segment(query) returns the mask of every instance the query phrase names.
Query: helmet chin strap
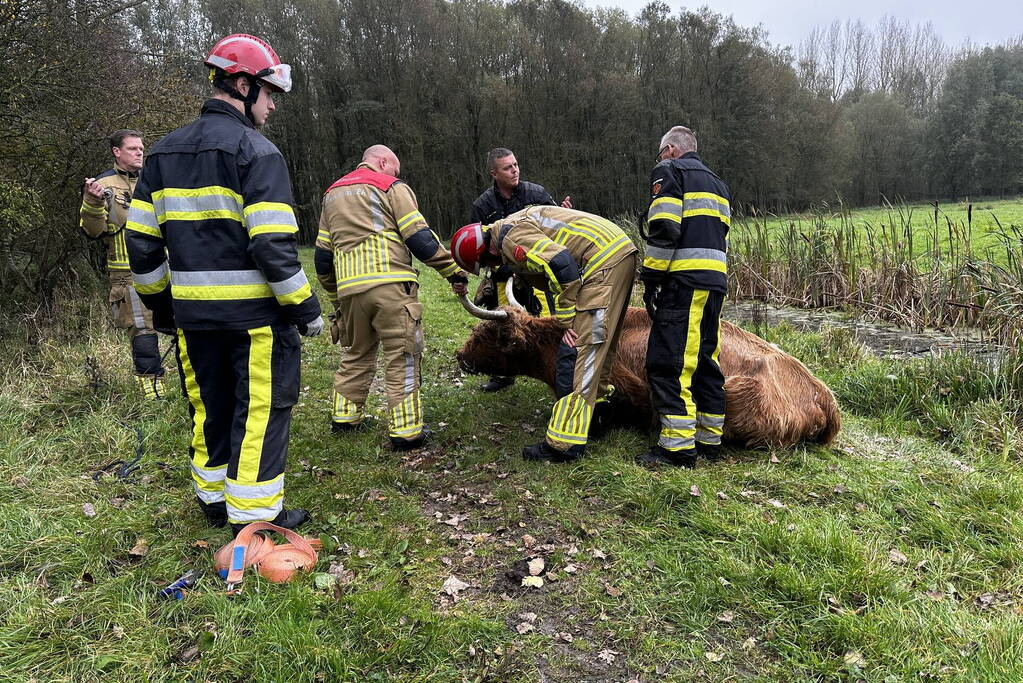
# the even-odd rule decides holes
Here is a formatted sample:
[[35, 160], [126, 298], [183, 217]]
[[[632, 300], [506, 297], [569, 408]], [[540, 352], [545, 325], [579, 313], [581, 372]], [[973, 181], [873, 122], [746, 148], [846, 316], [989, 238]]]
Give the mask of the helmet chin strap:
[[240, 101], [244, 104], [244, 112], [246, 117], [255, 125], [255, 121], [252, 115], [252, 106], [257, 100], [259, 96], [261, 88], [259, 80], [246, 74], [244, 75], [250, 86], [247, 95], [242, 95], [229, 80], [227, 73], [214, 78], [213, 83], [217, 88], [225, 92], [231, 97]]

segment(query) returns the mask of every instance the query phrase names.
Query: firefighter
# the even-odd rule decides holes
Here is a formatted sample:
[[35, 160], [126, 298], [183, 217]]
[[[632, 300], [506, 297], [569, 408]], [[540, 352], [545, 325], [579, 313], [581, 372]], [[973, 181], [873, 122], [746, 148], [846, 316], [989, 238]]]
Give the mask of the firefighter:
[[[490, 224], [531, 205], [555, 205], [552, 196], [543, 186], [520, 179], [520, 167], [514, 154], [510, 149], [498, 147], [489, 151], [487, 157], [487, 165], [493, 184], [472, 203], [469, 223]], [[505, 284], [511, 276], [511, 271], [506, 267], [500, 266], [490, 269], [483, 285], [483, 294], [476, 303], [491, 309], [509, 304], [505, 291]], [[526, 288], [515, 291], [516, 297], [532, 315], [551, 315], [545, 298], [541, 293]], [[506, 388], [514, 383], [514, 377], [492, 376], [480, 387], [484, 392], [493, 392]], [[566, 196], [560, 205], [572, 209], [571, 198]]]
[[297, 227], [288, 172], [281, 152], [257, 130], [275, 110], [274, 96], [291, 91], [291, 70], [262, 39], [235, 33], [217, 42], [203, 62], [209, 69], [213, 96], [203, 104], [199, 119], [166, 135], [151, 151], [133, 198], [127, 225], [128, 253], [136, 289], [153, 312], [157, 329], [177, 329], [179, 364], [193, 422], [190, 451], [193, 486], [206, 517], [214, 527], [230, 522], [236, 534], [248, 522], [267, 521], [292, 529], [309, 518], [303, 509], [284, 509], [284, 474], [292, 407], [299, 396], [300, 334], [312, 337], [323, 330], [320, 308], [297, 258]]
[[153, 328], [151, 312], [143, 304], [133, 288], [125, 243], [124, 228], [130, 203], [143, 162], [144, 145], [140, 131], [126, 129], [113, 132], [109, 141], [114, 160], [114, 167], [93, 178], [85, 178], [80, 215], [80, 226], [88, 237], [104, 241], [107, 253], [107, 268], [110, 285], [109, 300], [111, 320], [115, 328], [127, 330], [130, 341], [136, 381], [144, 397], [148, 399], [164, 398], [165, 393], [164, 376], [157, 334]]
[[412, 264], [413, 255], [449, 281], [456, 294], [465, 294], [468, 275], [459, 269], [419, 211], [416, 196], [407, 184], [399, 180], [400, 162], [392, 150], [381, 144], [367, 148], [358, 167], [332, 184], [324, 195], [315, 255], [316, 273], [335, 309], [331, 326], [332, 339], [345, 347], [332, 392], [331, 430], [338, 434], [366, 427], [365, 403], [376, 368], [378, 346], [384, 355], [388, 413], [388, 432], [392, 449], [401, 451], [421, 447], [430, 433], [424, 424], [420, 396], [420, 365], [423, 348], [422, 305], [419, 301], [417, 273]]
[[651, 174], [651, 202], [648, 209], [646, 247], [641, 276], [644, 287], [644, 302], [653, 321], [647, 347], [646, 370], [651, 387], [653, 408], [659, 414], [660, 430], [658, 442], [636, 460], [643, 465], [694, 467], [698, 454], [709, 459], [718, 458], [725, 415], [724, 378], [718, 363], [720, 348], [720, 315], [727, 288], [726, 263], [726, 240], [731, 218], [731, 197], [727, 185], [703, 164], [697, 154], [697, 139], [690, 129], [676, 125], [662, 137], [656, 165]]
[[604, 406], [613, 389], [609, 382], [620, 330], [629, 302], [637, 266], [636, 247], [620, 227], [599, 216], [557, 206], [536, 206], [527, 208], [491, 225], [470, 224], [459, 229], [452, 238], [451, 252], [461, 267], [478, 275], [481, 266], [495, 266], [504, 263], [533, 286], [551, 294], [554, 301], [554, 316], [565, 328], [557, 360], [555, 388], [558, 399], [552, 411], [544, 441], [522, 450], [526, 460], [574, 461], [584, 454], [596, 405]]

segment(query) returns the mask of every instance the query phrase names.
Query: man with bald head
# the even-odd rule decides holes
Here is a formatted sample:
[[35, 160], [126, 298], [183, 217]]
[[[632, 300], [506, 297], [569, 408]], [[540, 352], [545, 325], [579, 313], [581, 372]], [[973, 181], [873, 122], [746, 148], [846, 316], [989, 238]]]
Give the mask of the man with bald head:
[[419, 392], [421, 355], [423, 350], [422, 305], [418, 299], [417, 271], [412, 264], [412, 256], [438, 271], [451, 284], [455, 294], [465, 294], [468, 280], [418, 210], [416, 196], [409, 186], [398, 179], [401, 163], [393, 151], [382, 144], [367, 148], [358, 167], [332, 184], [323, 198], [315, 258], [317, 276], [334, 306], [331, 331], [333, 341], [345, 347], [333, 386], [331, 424], [333, 433], [342, 433], [366, 427], [365, 403], [375, 372], [378, 347], [383, 350], [388, 409], [388, 433], [393, 450], [407, 450], [421, 446], [429, 434], [423, 421]]

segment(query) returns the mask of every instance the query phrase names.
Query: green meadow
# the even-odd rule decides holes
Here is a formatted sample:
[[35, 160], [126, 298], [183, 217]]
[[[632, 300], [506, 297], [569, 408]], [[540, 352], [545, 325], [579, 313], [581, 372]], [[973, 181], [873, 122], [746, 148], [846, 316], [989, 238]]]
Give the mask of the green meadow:
[[[427, 347], [423, 365], [423, 405], [436, 437], [426, 448], [406, 454], [389, 452], [383, 427], [339, 438], [328, 431], [329, 392], [339, 353], [324, 336], [304, 341], [302, 396], [294, 412], [287, 480], [287, 504], [308, 508], [315, 519], [302, 530], [325, 542], [316, 569], [283, 586], [249, 575], [241, 594], [229, 599], [212, 571], [212, 553], [231, 538], [228, 530], [207, 528], [192, 496], [187, 465], [188, 412], [176, 386], [167, 402], [142, 403], [131, 383], [126, 341], [104, 325], [99, 299], [72, 306], [32, 340], [11, 340], [0, 351], [0, 668], [6, 680], [538, 681], [909, 680], [1000, 681], [1023, 679], [1023, 482], [1018, 394], [1004, 371], [960, 356], [901, 362], [873, 357], [839, 329], [804, 335], [785, 327], [762, 331], [832, 385], [844, 411], [844, 428], [832, 447], [799, 446], [785, 452], [730, 450], [725, 461], [690, 471], [650, 472], [632, 463], [653, 437], [641, 430], [615, 429], [575, 465], [539, 465], [521, 461], [520, 448], [541, 439], [552, 400], [547, 388], [530, 379], [494, 395], [477, 391], [483, 378], [462, 375], [453, 354], [475, 325], [432, 271], [422, 276]], [[144, 456], [136, 481], [91, 477], [101, 465], [134, 455], [136, 426], [142, 431]], [[202, 578], [180, 601], [161, 601], [158, 590], [190, 568]], [[369, 409], [383, 421], [383, 398], [378, 374]], [[542, 585], [522, 585], [531, 560]]]

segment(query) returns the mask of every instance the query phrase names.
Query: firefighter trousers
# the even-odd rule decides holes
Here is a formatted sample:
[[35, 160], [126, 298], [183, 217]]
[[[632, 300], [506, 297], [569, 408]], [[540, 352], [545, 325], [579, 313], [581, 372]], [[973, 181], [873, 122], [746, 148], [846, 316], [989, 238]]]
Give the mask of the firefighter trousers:
[[[622, 325], [629, 303], [636, 270], [636, 255], [631, 253], [615, 265], [599, 270], [588, 277], [579, 292], [573, 327], [577, 335], [574, 349], [563, 344], [560, 350], [555, 383], [559, 399], [553, 407], [546, 434], [547, 444], [558, 450], [580, 453], [585, 449], [595, 404], [612, 390], [609, 381]], [[571, 377], [571, 388], [566, 392], [557, 390], [558, 386], [568, 389], [568, 377]]]
[[161, 398], [165, 390], [161, 381], [165, 371], [162, 366], [157, 333], [153, 328], [151, 312], [145, 307], [134, 288], [129, 271], [110, 271], [110, 292], [108, 298], [111, 322], [115, 328], [126, 330], [129, 336], [136, 380], [145, 397], [150, 398]]
[[388, 411], [388, 432], [391, 440], [414, 440], [421, 436], [424, 426], [420, 396], [420, 363], [423, 350], [422, 305], [418, 299], [418, 284], [412, 281], [382, 284], [339, 300], [340, 311], [341, 345], [346, 346], [334, 381], [332, 422], [354, 425], [364, 421], [366, 400], [376, 370], [378, 348], [383, 352]]
[[720, 318], [724, 293], [687, 288], [670, 281], [662, 286], [655, 300], [656, 309], [647, 346], [646, 370], [651, 389], [653, 410], [659, 415], [660, 429], [658, 445], [671, 452], [687, 454], [695, 450], [697, 443], [712, 447], [720, 445], [725, 416], [724, 378], [718, 362], [720, 350]]
[[191, 470], [195, 492], [203, 503], [225, 502], [230, 522], [236, 524], [273, 520], [283, 508], [285, 467], [292, 407], [297, 402], [300, 379], [300, 338], [295, 326], [281, 325], [242, 330], [178, 330], [178, 359], [184, 392], [188, 397], [193, 425], [190, 449]]

